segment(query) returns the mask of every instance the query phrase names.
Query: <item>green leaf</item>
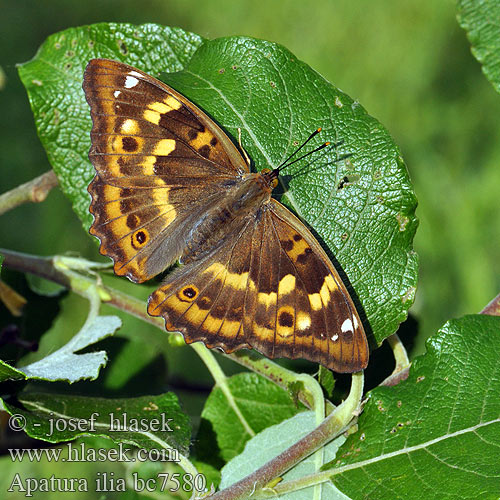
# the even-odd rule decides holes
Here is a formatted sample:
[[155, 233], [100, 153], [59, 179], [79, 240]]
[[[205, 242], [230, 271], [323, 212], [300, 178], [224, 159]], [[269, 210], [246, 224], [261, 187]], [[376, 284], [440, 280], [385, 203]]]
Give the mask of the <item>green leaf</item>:
[[89, 59], [101, 57], [119, 60], [137, 66], [153, 74], [162, 71], [177, 71], [181, 69], [202, 41], [201, 37], [177, 28], [164, 27], [153, 24], [135, 25], [123, 23], [102, 23], [93, 25], [67, 29], [48, 37], [32, 60], [19, 66], [19, 75], [27, 91], [40, 139], [47, 153], [50, 162], [58, 177], [62, 190], [71, 200], [75, 211], [83, 222], [85, 229], [89, 227], [92, 219], [88, 211], [90, 198], [86, 190], [95, 173], [88, 159], [91, 123], [89, 110], [82, 88], [83, 73]]
[[458, 20], [460, 25], [466, 32], [472, 46], [471, 50], [473, 54], [482, 65], [483, 72], [493, 85], [497, 92], [500, 92], [500, 3], [496, 0], [459, 0], [458, 5]]
[[326, 368], [322, 365], [320, 365], [319, 368], [318, 382], [319, 382], [325, 391], [328, 397], [332, 397], [333, 392], [335, 385], [335, 379], [332, 371]]
[[0, 382], [8, 380], [22, 380], [26, 378], [26, 375], [22, 371], [15, 368], [11, 366], [5, 362], [0, 359]]
[[79, 436], [90, 435], [105, 436], [117, 443], [126, 443], [149, 450], [173, 448], [187, 456], [191, 430], [188, 417], [182, 412], [176, 396], [172, 393], [167, 393], [157, 396], [144, 396], [126, 399], [111, 399], [35, 393], [27, 393], [19, 398], [20, 405], [4, 402], [4, 406], [11, 415], [20, 415], [20, 422], [25, 421], [24, 431], [31, 437], [54, 443], [70, 440]]
[[[78, 213], [88, 228], [90, 218], [85, 210], [90, 202], [86, 188], [93, 174], [87, 159], [88, 137], [91, 125], [80, 87], [84, 64], [90, 57], [101, 56], [114, 57], [136, 65], [141, 69], [154, 74], [166, 70], [185, 70], [163, 75], [164, 80], [204, 109], [235, 139], [239, 127], [242, 131], [242, 143], [258, 169], [277, 166], [315, 129], [323, 127], [322, 140], [342, 143], [319, 152], [306, 169], [304, 162], [293, 165], [282, 180], [282, 200], [308, 223], [346, 275], [362, 305], [376, 341], [380, 342], [395, 331], [413, 302], [417, 273], [417, 258], [411, 246], [417, 223], [415, 213], [416, 200], [399, 150], [383, 126], [354, 101], [281, 46], [265, 41], [241, 37], [224, 38], [203, 42], [192, 35], [182, 37], [182, 64], [168, 66], [159, 57], [140, 60], [130, 50], [126, 58], [117, 50], [113, 35], [130, 47], [140, 42], [132, 36], [133, 29], [122, 29], [117, 37], [115, 25], [97, 25], [59, 34], [49, 38], [33, 61], [20, 68], [22, 79], [27, 86], [40, 135], [65, 189], [70, 195]], [[72, 60], [71, 74], [65, 68], [67, 50], [80, 55]], [[88, 43], [99, 38], [106, 39], [105, 51], [97, 42], [89, 50]], [[54, 82], [54, 65], [63, 72]], [[75, 40], [74, 47], [56, 48], [64, 42], [70, 45]], [[300, 169], [304, 170], [301, 176], [289, 177]], [[65, 99], [72, 101], [66, 107], [59, 104]], [[170, 33], [167, 28], [155, 27], [159, 31]]]
[[66, 380], [72, 383], [84, 379], [93, 379], [97, 378], [100, 368], [106, 364], [107, 356], [105, 351], [79, 354], [74, 354], [78, 351], [97, 342], [102, 339], [111, 335], [121, 326], [121, 320], [116, 316], [97, 316], [90, 324], [86, 324], [68, 343], [56, 351], [42, 359], [20, 369], [30, 378], [36, 378], [53, 381], [58, 380]]
[[[269, 427], [248, 441], [243, 452], [229, 462], [222, 470], [222, 478], [220, 489], [226, 488], [250, 474], [287, 449], [312, 431], [317, 426], [314, 412], [306, 411], [298, 414], [276, 425]], [[298, 491], [274, 497], [281, 500], [299, 500], [316, 498], [324, 500], [347, 500], [346, 496], [336, 489], [332, 483], [327, 483], [316, 487], [321, 493], [319, 497], [314, 496], [314, 487], [305, 488]], [[282, 476], [283, 481], [299, 479], [307, 475], [315, 473], [318, 469], [314, 453]], [[323, 448], [325, 462], [334, 458], [340, 445], [346, 440], [342, 435]]]
[[253, 373], [241, 373], [227, 379], [227, 386], [232, 398], [229, 402], [221, 387], [215, 386], [206, 402], [201, 416], [211, 423], [216, 434], [221, 457], [226, 461], [239, 454], [248, 440], [267, 427], [277, 423], [299, 412], [300, 408], [296, 407], [287, 392], [261, 376]]
[[336, 460], [330, 464], [334, 484], [353, 499], [369, 498], [373, 500], [392, 498], [436, 500], [477, 499], [497, 499], [500, 491], [500, 357], [500, 318], [482, 315], [471, 315], [447, 322], [438, 333], [427, 341], [427, 353], [414, 361], [407, 380], [394, 387], [381, 387], [373, 390], [358, 423], [359, 431], [349, 437], [340, 450]]
[[56, 297], [64, 292], [66, 288], [52, 281], [50, 281], [40, 276], [34, 275], [35, 274], [26, 273], [25, 276], [28, 284], [31, 290], [35, 293], [39, 295], [50, 297]]

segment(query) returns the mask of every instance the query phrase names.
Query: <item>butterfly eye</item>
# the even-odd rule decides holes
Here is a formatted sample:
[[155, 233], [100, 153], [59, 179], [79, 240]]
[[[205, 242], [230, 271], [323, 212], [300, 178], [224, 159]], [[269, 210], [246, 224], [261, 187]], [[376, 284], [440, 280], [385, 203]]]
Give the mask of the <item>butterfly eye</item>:
[[269, 183], [269, 187], [272, 189], [276, 188], [278, 184], [277, 173], [277, 171], [274, 171], [268, 168], [265, 168], [260, 171], [260, 173]]

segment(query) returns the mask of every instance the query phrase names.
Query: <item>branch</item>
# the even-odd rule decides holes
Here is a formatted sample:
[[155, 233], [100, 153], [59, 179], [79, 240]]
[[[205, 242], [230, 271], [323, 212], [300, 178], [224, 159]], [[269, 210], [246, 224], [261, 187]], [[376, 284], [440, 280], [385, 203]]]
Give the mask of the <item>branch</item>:
[[496, 316], [500, 316], [500, 294], [498, 294], [484, 309], [479, 313], [484, 314]]
[[0, 196], [0, 215], [26, 202], [40, 202], [44, 201], [51, 189], [58, 184], [58, 180], [53, 170], [50, 170], [34, 179], [11, 190], [1, 195]]

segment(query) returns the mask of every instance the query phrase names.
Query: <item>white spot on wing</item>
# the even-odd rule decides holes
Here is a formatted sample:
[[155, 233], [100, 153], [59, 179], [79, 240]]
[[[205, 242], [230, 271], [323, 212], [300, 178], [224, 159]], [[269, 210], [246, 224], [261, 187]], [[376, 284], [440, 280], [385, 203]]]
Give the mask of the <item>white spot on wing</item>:
[[353, 318], [354, 328], [357, 329], [358, 327], [358, 322], [356, 316], [353, 316]]
[[135, 71], [132, 71], [128, 73], [129, 75], [134, 76], [141, 78], [142, 76], [141, 74]]
[[341, 330], [343, 333], [348, 332], [353, 332], [354, 330], [352, 321], [348, 318], [342, 323]]
[[331, 340], [335, 342], [336, 341], [337, 341], [339, 337], [338, 334], [334, 334], [333, 336], [332, 334]]
[[118, 98], [121, 93], [121, 91], [117, 90], [113, 93], [113, 94], [115, 98]]
[[136, 86], [139, 82], [140, 81], [136, 78], [132, 76], [127, 76], [125, 80], [125, 88], [132, 88]]

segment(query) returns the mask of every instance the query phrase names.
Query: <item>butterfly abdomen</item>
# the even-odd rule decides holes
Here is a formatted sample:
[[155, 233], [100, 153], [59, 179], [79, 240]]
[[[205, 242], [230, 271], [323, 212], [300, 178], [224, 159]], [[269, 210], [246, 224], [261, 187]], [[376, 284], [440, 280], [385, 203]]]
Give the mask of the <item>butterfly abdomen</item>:
[[204, 216], [190, 231], [186, 242], [186, 246], [180, 260], [184, 264], [197, 260], [216, 250], [229, 238], [234, 237], [234, 233], [239, 233], [258, 213], [261, 206], [270, 199], [270, 191], [266, 185], [262, 183], [259, 174], [248, 174], [221, 194], [222, 200], [209, 209]]

